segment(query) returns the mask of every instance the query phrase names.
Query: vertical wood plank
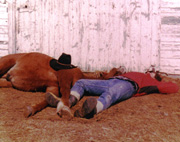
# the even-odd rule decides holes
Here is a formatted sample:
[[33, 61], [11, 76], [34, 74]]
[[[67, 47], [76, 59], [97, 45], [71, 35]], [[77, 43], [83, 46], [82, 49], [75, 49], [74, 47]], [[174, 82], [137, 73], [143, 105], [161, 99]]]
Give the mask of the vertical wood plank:
[[97, 27], [97, 5], [96, 0], [90, 0], [89, 3], [89, 26], [88, 24], [89, 28], [89, 32], [88, 47], [88, 63], [89, 61], [88, 66], [88, 70], [90, 70], [94, 71], [96, 69], [97, 63], [98, 50], [97, 43], [98, 42], [97, 39], [97, 32], [98, 34]]
[[63, 47], [63, 52], [70, 53], [69, 40], [69, 1], [64, 1], [63, 8], [63, 18], [62, 16], [63, 20], [63, 31], [62, 29], [63, 35], [63, 45], [62, 49]]
[[49, 8], [49, 0], [48, 0], [46, 1], [45, 1], [42, 3], [43, 7], [43, 33], [42, 37], [43, 36], [42, 51], [44, 53], [48, 53], [49, 41], [50, 34], [49, 32], [50, 28], [49, 23], [51, 19], [50, 18], [49, 13], [50, 15]]
[[82, 4], [81, 8], [80, 19], [81, 36], [81, 50], [78, 52], [81, 54], [79, 54], [81, 57], [80, 61], [81, 60], [80, 68], [81, 66], [82, 70], [84, 70], [88, 71], [88, 48], [89, 32], [89, 14], [88, 16], [89, 10], [89, 1], [85, 0], [82, 0], [82, 1], [81, 5]]
[[16, 45], [16, 25], [15, 27], [16, 19], [16, 4], [14, 0], [12, 3], [8, 3], [8, 31], [9, 29], [8, 34], [9, 39], [8, 44], [8, 48], [9, 54], [15, 53]]
[[122, 4], [122, 6], [123, 10], [121, 15], [122, 31], [122, 49], [123, 47], [122, 52], [122, 60], [124, 64], [124, 66], [128, 69], [126, 70], [130, 70], [131, 59], [130, 56], [130, 15], [131, 11], [130, 6], [129, 8], [131, 2], [129, 1], [124, 0]]
[[61, 7], [60, 1], [54, 1], [53, 9], [54, 21], [54, 40], [53, 38], [54, 42], [54, 46], [52, 47], [51, 48], [51, 49], [53, 53], [53, 57], [59, 58], [60, 54], [61, 54], [60, 52], [61, 48], [61, 44], [60, 44], [61, 42], [60, 31], [61, 33], [60, 28], [61, 24], [62, 26], [62, 21], [60, 19], [61, 8], [60, 5]]
[[141, 64], [140, 56], [141, 42], [140, 23], [141, 5], [140, 1], [134, 1], [130, 3], [130, 13], [128, 14], [129, 20], [128, 19], [129, 23], [129, 43], [130, 41], [129, 47], [128, 47], [130, 51], [129, 55], [130, 57], [129, 66], [129, 70], [136, 71], [140, 71]]
[[63, 11], [64, 3], [63, 1], [56, 1], [57, 3], [57, 9], [56, 13], [57, 15], [56, 19], [57, 18], [56, 28], [55, 32], [56, 30], [56, 36], [55, 38], [57, 42], [56, 45], [58, 46], [56, 46], [57, 48], [55, 50], [55, 55], [53, 55], [57, 58], [59, 58], [59, 56], [60, 56], [63, 51], [64, 53], [64, 48], [63, 50], [64, 46], [63, 44], [64, 42], [63, 43], [64, 37], [64, 32], [63, 34], [64, 30], [64, 20], [63, 15], [64, 15]]
[[109, 1], [107, 0], [103, 0], [105, 1], [99, 1], [99, 13], [100, 11], [99, 18], [99, 24], [100, 30], [99, 37], [98, 42], [99, 40], [99, 56], [98, 54], [99, 60], [99, 66], [100, 66], [99, 70], [102, 69], [104, 70], [108, 70], [109, 63], [108, 65], [109, 57]]
[[70, 32], [69, 35], [70, 40], [69, 41], [70, 46], [71, 50], [72, 58], [72, 63], [79, 65], [80, 65], [80, 59], [79, 52], [81, 49], [81, 44], [80, 37], [81, 33], [80, 26], [80, 1], [72, 1], [71, 3], [70, 14], [71, 12], [70, 19], [72, 20], [69, 20], [71, 25], [69, 31]]
[[152, 48], [151, 61], [151, 65], [154, 65], [159, 71], [160, 67], [160, 57], [159, 53], [160, 49], [160, 40], [161, 24], [161, 19], [160, 14], [161, 16], [160, 9], [161, 1], [159, 0], [155, 1], [152, 1], [152, 5], [151, 22], [152, 26], [151, 30], [152, 36], [152, 43], [151, 50]]
[[141, 51], [140, 55], [141, 61], [141, 70], [144, 71], [146, 69], [150, 67], [151, 63], [150, 64], [151, 58], [151, 49], [152, 51], [151, 46], [152, 48], [151, 43], [151, 36], [152, 38], [151, 31], [151, 20], [150, 22], [151, 18], [151, 10], [152, 6], [150, 1], [149, 0], [147, 1], [141, 0], [141, 6], [142, 4], [141, 11]]
[[109, 18], [109, 28], [108, 26], [109, 34], [109, 38], [108, 40], [109, 44], [108, 49], [109, 47], [108, 55], [109, 59], [108, 60], [108, 70], [109, 70], [114, 67], [116, 67], [119, 62], [118, 59], [118, 52], [119, 46], [118, 48], [119, 44], [117, 43], [119, 43], [118, 39], [119, 29], [118, 16], [116, 19], [116, 4], [118, 7], [118, 3], [114, 3], [116, 2], [114, 0], [110, 0], [108, 6], [109, 4], [109, 8], [108, 12], [109, 10], [108, 16], [109, 14], [108, 20]]

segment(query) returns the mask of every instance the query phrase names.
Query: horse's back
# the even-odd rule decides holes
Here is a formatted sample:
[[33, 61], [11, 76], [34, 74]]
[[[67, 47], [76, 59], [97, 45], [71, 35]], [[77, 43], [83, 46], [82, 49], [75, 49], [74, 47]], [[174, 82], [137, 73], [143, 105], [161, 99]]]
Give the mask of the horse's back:
[[52, 86], [57, 86], [57, 81], [56, 72], [49, 66], [49, 62], [53, 58], [49, 56], [41, 53], [27, 53], [22, 56], [17, 60], [15, 65], [8, 71], [8, 80], [11, 81], [12, 84], [15, 88], [26, 91], [34, 91], [43, 90], [47, 88], [45, 87]]
[[21, 53], [17, 54], [11, 54], [4, 56], [0, 58], [0, 77], [4, 75], [7, 71], [15, 65], [17, 60], [26, 54], [24, 53]]

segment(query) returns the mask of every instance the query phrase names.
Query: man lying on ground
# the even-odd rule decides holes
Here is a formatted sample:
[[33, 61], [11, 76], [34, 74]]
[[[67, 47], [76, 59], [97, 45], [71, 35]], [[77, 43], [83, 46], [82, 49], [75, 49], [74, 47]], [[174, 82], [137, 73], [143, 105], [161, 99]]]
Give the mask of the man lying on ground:
[[[83, 96], [87, 91], [90, 94], [99, 96], [99, 98], [88, 98], [83, 104], [81, 108], [75, 111], [74, 115], [75, 117], [88, 118], [92, 118], [95, 114], [99, 113], [108, 108], [115, 103], [125, 100], [126, 100], [134, 96], [139, 96], [154, 93], [158, 93], [165, 94], [174, 93], [178, 92], [179, 88], [176, 83], [170, 82], [157, 81], [157, 76], [156, 72], [152, 73], [128, 72], [117, 76], [111, 77], [107, 80], [100, 80], [82, 79], [78, 80], [71, 89], [70, 96], [70, 105], [72, 106], [76, 104]], [[58, 106], [59, 98], [58, 98], [54, 95], [50, 93], [47, 93], [46, 100], [49, 104], [49, 105], [53, 106], [57, 105], [57, 113], [58, 111]], [[117, 68], [113, 68], [110, 72], [117, 72]]]

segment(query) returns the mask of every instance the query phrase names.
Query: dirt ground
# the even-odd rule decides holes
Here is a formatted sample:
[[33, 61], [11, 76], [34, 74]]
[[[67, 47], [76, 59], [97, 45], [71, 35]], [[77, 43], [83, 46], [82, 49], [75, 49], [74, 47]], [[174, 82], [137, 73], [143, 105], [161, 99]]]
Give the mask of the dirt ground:
[[[25, 92], [13, 89], [4, 88], [0, 88], [0, 142], [152, 142], [180, 142], [180, 93], [164, 95], [160, 94], [152, 94], [140, 97], [135, 97], [115, 105], [90, 119], [74, 118], [71, 121], [64, 118], [60, 118], [56, 113], [56, 108], [48, 107], [33, 116], [29, 118], [25, 118], [23, 114], [24, 109], [27, 105], [31, 105], [39, 102], [44, 98], [44, 93], [39, 93]], [[79, 108], [87, 97], [86, 95], [72, 110], [73, 111]], [[179, 79], [174, 79], [180, 85]]]

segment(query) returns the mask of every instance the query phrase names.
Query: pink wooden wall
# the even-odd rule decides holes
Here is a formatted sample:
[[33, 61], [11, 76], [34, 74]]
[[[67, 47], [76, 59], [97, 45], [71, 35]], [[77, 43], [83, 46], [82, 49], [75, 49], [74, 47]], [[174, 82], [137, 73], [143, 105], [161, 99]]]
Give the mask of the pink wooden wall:
[[172, 1], [168, 0], [164, 0], [162, 1], [161, 12], [161, 37], [160, 62], [160, 69], [170, 73], [177, 74], [179, 74], [180, 76], [180, 0], [174, 0]]
[[8, 16], [7, 7], [8, 7], [4, 0], [0, 0], [0, 57], [6, 54], [8, 54]]
[[[160, 58], [165, 55], [161, 49], [161, 34], [162, 4], [167, 5], [167, 0], [68, 0], [24, 0], [15, 0], [16, 7], [9, 3], [10, 9], [16, 9], [14, 13], [11, 11], [10, 17], [14, 15], [15, 27], [15, 34], [10, 37], [10, 39], [16, 39], [16, 43], [11, 41], [12, 52], [41, 52], [57, 58], [63, 51], [72, 55], [72, 63], [79, 66], [82, 69], [86, 71], [103, 70], [108, 70], [113, 67], [124, 66], [129, 70], [138, 71], [143, 71], [151, 65], [155, 65], [159, 69], [164, 70], [163, 63], [165, 62]], [[12, 19], [10, 29], [14, 30], [13, 25], [13, 21]], [[169, 71], [169, 72], [174, 73], [175, 67]]]

